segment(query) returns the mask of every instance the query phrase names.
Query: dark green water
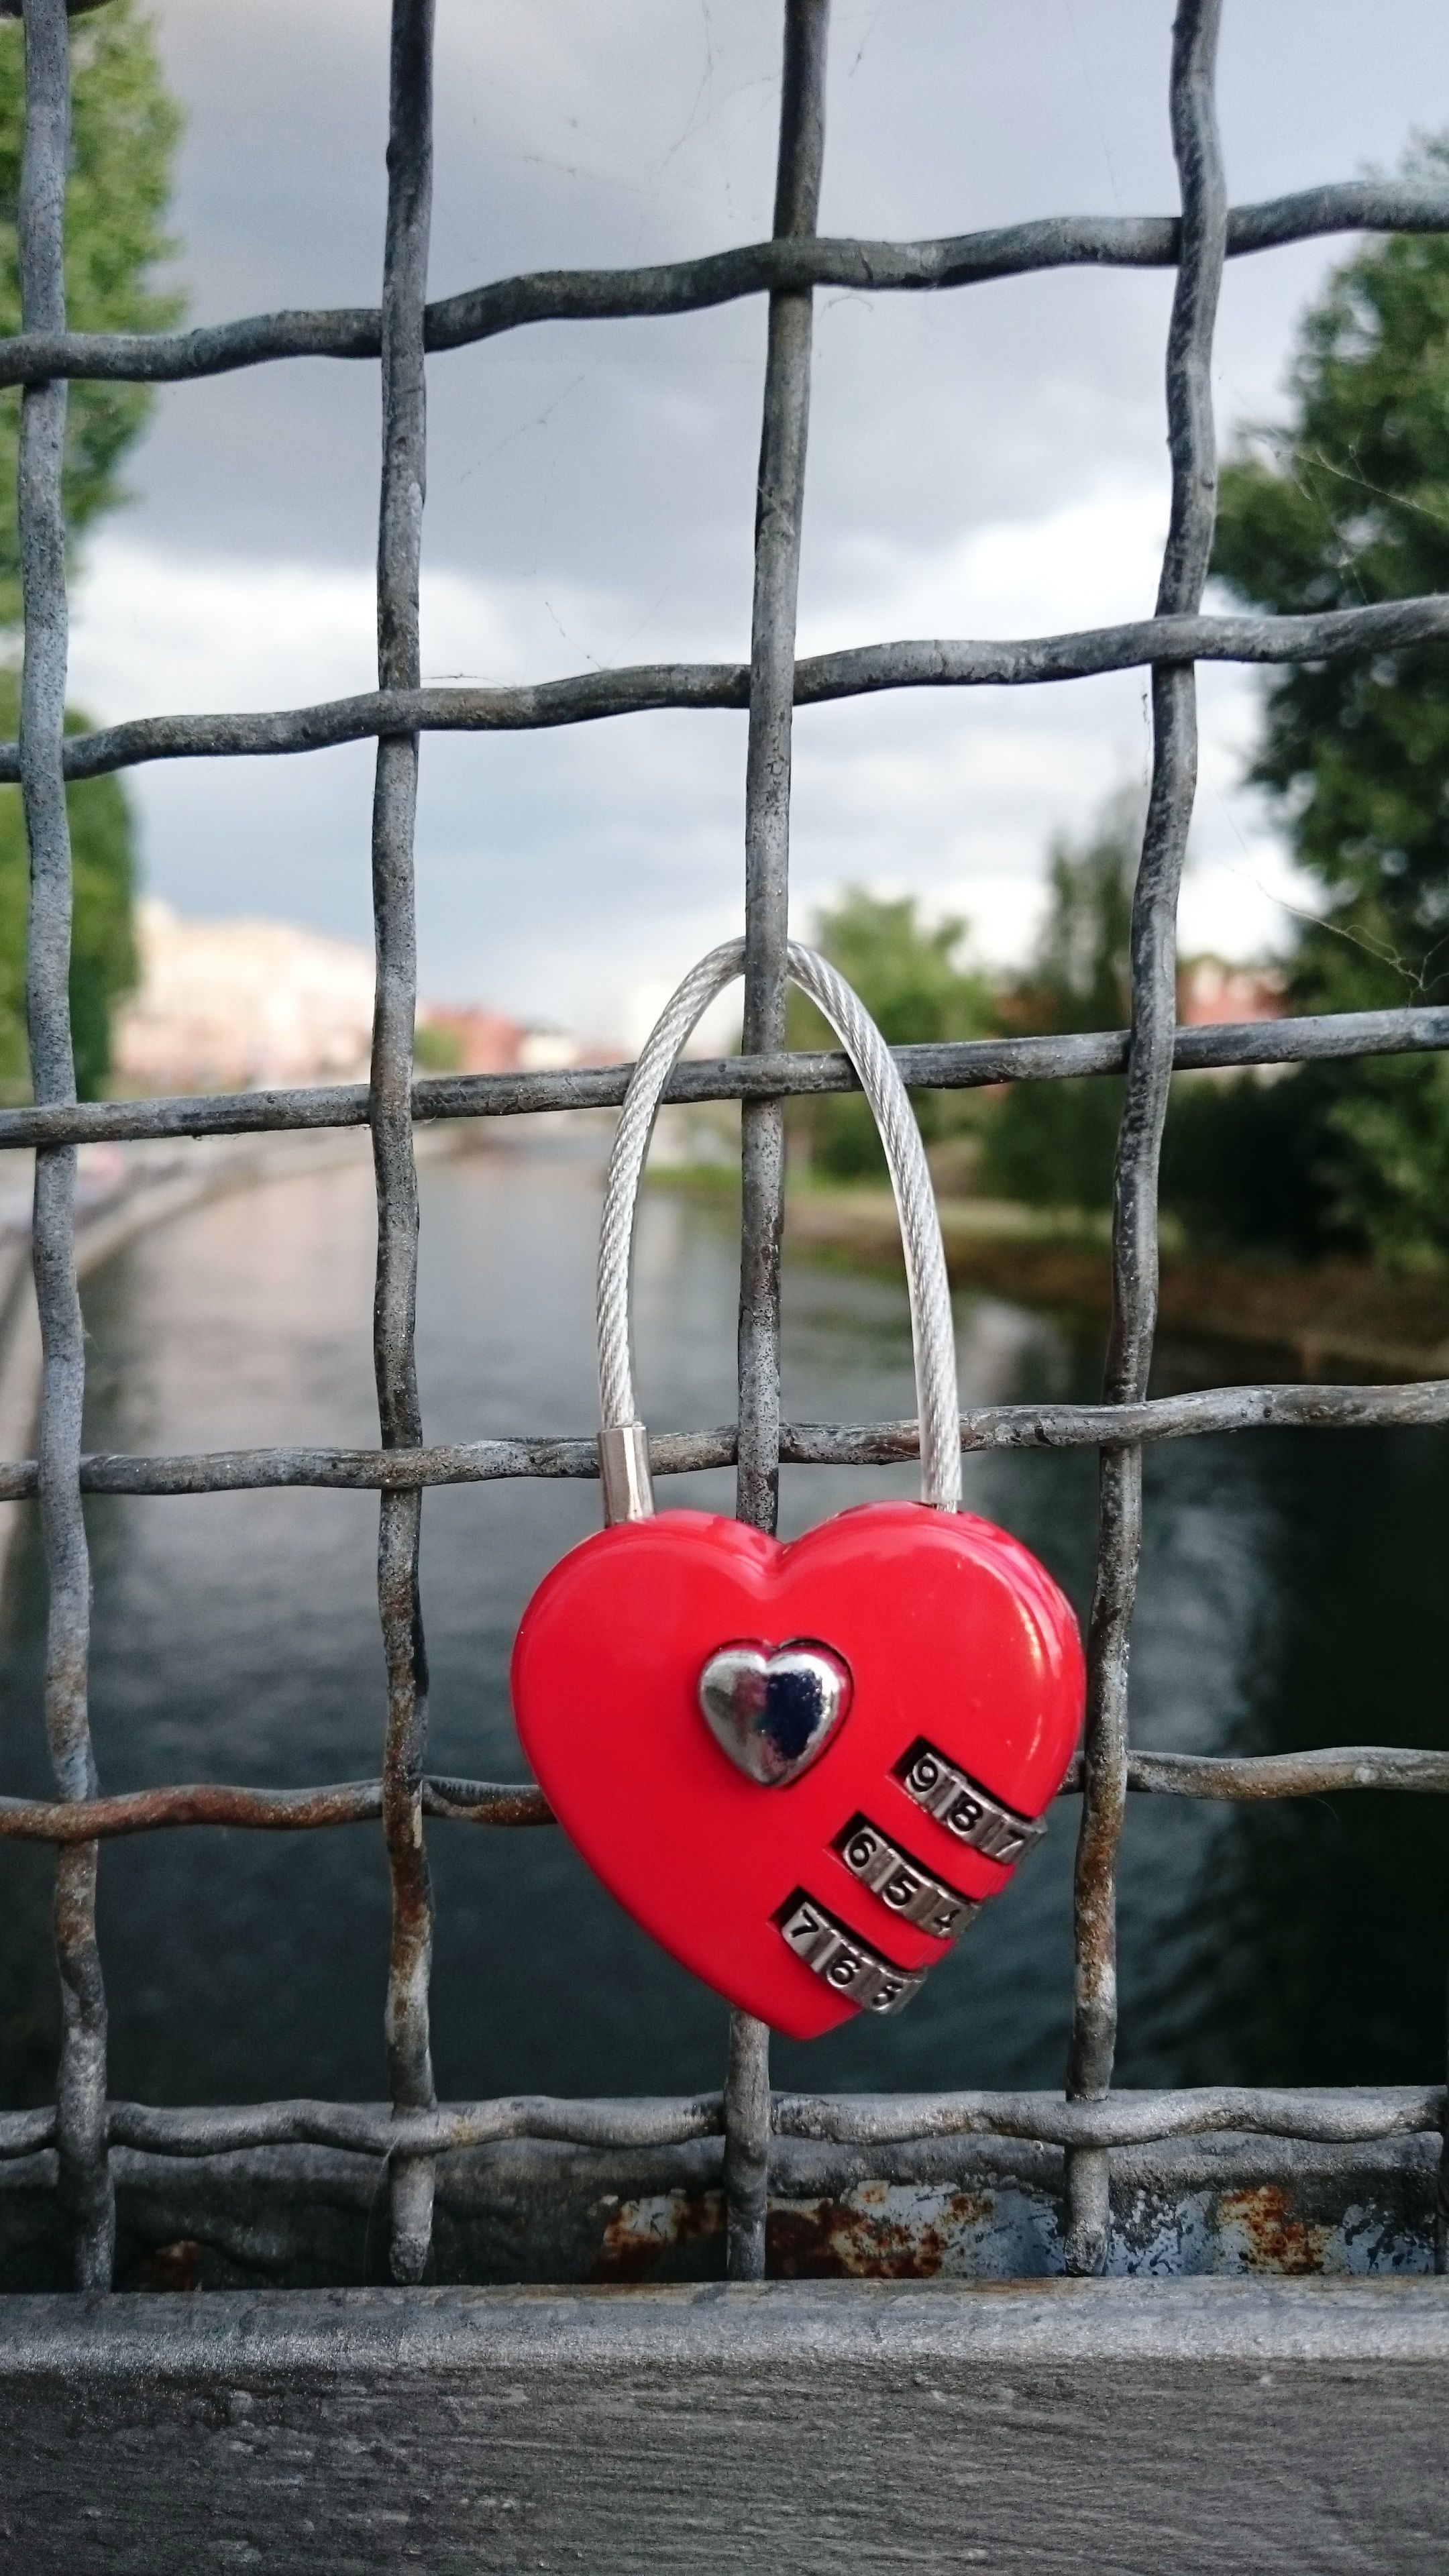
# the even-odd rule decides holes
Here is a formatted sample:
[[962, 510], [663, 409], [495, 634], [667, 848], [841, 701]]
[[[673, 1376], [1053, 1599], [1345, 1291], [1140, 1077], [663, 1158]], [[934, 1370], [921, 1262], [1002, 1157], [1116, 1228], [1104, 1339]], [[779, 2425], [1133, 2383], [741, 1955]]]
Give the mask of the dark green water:
[[[1159, 1446], [1147, 1454], [1147, 1547], [1132, 1670], [1135, 1739], [1160, 1748], [1270, 1750], [1357, 1740], [1447, 1743], [1449, 1439], [1443, 1432], [1273, 1433]], [[1122, 2082], [1438, 2080], [1449, 1922], [1449, 1815], [1442, 1801], [1362, 1794], [1251, 1811], [1140, 1797], [1130, 1804], [1122, 1879]], [[283, 1784], [376, 1774], [383, 1698], [373, 1590], [376, 1502], [365, 1496], [296, 1493], [94, 1503], [94, 1732], [106, 1788], [205, 1778]], [[116, 2094], [173, 2102], [381, 2092], [387, 1890], [375, 1828], [291, 1837], [188, 1830], [104, 1848], [101, 1916]], [[135, 1244], [89, 1284], [90, 1446], [131, 1450], [375, 1439], [370, 1373], [371, 1178], [362, 1166], [225, 1200]], [[442, 1824], [431, 1831], [436, 1894], [435, 2047], [439, 2092], [690, 2090], [720, 2081], [725, 2010], [637, 1935], [551, 1830], [507, 1835]], [[495, 1151], [426, 1170], [419, 1350], [426, 1422], [436, 1437], [588, 1429], [593, 1409], [590, 1295], [598, 1196], [593, 1169], [545, 1155]], [[777, 2081], [828, 2087], [1059, 2084], [1067, 2029], [1073, 1801], [1060, 1804], [1046, 1845], [901, 2019], [775, 2050]], [[509, 1485], [431, 1493], [424, 1506], [424, 1597], [433, 1673], [432, 1759], [440, 1769], [519, 1776], [504, 1679], [516, 1615], [545, 1567], [596, 1520], [591, 1487]], [[646, 1410], [657, 1427], [724, 1421], [731, 1413], [736, 1247], [723, 1214], [659, 1194], [643, 1213], [636, 1321]], [[865, 1420], [912, 1409], [905, 1294], [893, 1281], [800, 1264], [786, 1270], [786, 1407], [797, 1418]], [[1, 1851], [0, 2078], [9, 2103], [45, 2098], [57, 2028], [44, 1854]], [[967, 1501], [1018, 1531], [1084, 1608], [1090, 1579], [1095, 1468], [1089, 1455], [968, 1458]], [[1098, 1356], [1066, 1327], [992, 1300], [961, 1298], [958, 1310], [963, 1396], [973, 1401], [1092, 1393]], [[44, 1590], [32, 1535], [12, 1589], [0, 1712], [0, 1778], [8, 1791], [46, 1791], [38, 1699]], [[787, 1530], [872, 1494], [913, 1490], [908, 1471], [787, 1475]], [[1227, 1374], [1222, 1353], [1165, 1352], [1163, 1388]], [[681, 1482], [668, 1498], [730, 1508], [731, 1478]]]

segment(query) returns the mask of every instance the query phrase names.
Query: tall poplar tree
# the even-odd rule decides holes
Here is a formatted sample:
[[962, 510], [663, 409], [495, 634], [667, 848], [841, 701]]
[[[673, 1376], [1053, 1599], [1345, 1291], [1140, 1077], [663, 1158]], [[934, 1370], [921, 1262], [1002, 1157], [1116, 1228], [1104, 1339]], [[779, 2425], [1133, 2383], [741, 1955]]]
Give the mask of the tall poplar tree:
[[[156, 273], [174, 252], [165, 224], [180, 117], [165, 89], [152, 22], [132, 0], [111, 0], [72, 23], [73, 120], [66, 226], [66, 288], [69, 325], [83, 331], [157, 329], [176, 318], [181, 300], [156, 284]], [[131, 914], [135, 872], [133, 823], [124, 789], [113, 777], [76, 786], [68, 796], [76, 877], [71, 995], [79, 1083], [83, 1096], [95, 1093], [108, 1071], [111, 1007], [136, 976]], [[153, 399], [150, 387], [80, 381], [69, 390], [64, 478], [65, 507], [72, 537], [125, 499], [121, 463], [145, 424]], [[28, 871], [19, 790], [0, 787], [0, 1082], [14, 1097], [28, 1082], [24, 1021], [24, 941]], [[17, 221], [24, 110], [24, 37], [19, 22], [0, 17], [0, 334], [20, 329]], [[0, 734], [13, 739], [18, 721], [20, 585], [15, 503], [20, 392], [0, 390]]]

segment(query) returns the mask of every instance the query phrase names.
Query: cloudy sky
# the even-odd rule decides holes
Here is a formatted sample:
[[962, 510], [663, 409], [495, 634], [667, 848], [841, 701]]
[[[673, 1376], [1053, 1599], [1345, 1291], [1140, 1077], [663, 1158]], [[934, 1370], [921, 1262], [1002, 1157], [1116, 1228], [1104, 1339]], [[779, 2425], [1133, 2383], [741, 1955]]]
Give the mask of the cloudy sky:
[[[1171, 278], [1075, 272], [922, 297], [821, 294], [800, 614], [804, 651], [898, 636], [1024, 633], [1150, 613], [1167, 501], [1160, 360]], [[671, 321], [542, 326], [432, 361], [423, 638], [425, 678], [507, 681], [662, 657], [744, 658], [765, 309], [759, 301]], [[434, 294], [533, 266], [659, 260], [759, 237], [770, 226], [779, 49], [779, 0], [440, 0]], [[281, 705], [372, 685], [377, 369], [307, 361], [166, 391], [132, 473], [135, 504], [92, 539], [75, 605], [74, 692], [103, 720], [164, 709]], [[419, 839], [421, 981], [433, 999], [477, 999], [632, 1039], [677, 973], [740, 918], [744, 718], [659, 714], [534, 738], [425, 741]], [[1154, 212], [1176, 203], [1165, 116], [1170, 0], [836, 0], [822, 230], [903, 236], [956, 232], [1054, 211]], [[1030, 945], [1046, 845], [1144, 767], [1143, 686], [1131, 675], [1038, 692], [926, 694], [808, 711], [797, 725], [795, 920], [846, 881], [903, 891], [969, 917], [980, 949], [1010, 959]], [[384, 200], [387, 0], [158, 0], [163, 58], [188, 118], [175, 219], [192, 318], [208, 320], [282, 304], [376, 301]], [[1221, 110], [1231, 195], [1240, 201], [1396, 163], [1411, 132], [1449, 127], [1449, 53], [1434, 0], [1227, 0]], [[136, 777], [149, 886], [188, 913], [281, 915], [367, 938], [369, 749], [302, 760], [165, 766]], [[1248, 955], [1282, 938], [1295, 886], [1240, 775], [1254, 720], [1250, 679], [1204, 676], [1205, 772], [1182, 928], [1186, 942]], [[1273, 412], [1296, 317], [1342, 248], [1303, 246], [1230, 266], [1217, 361], [1219, 430]]]

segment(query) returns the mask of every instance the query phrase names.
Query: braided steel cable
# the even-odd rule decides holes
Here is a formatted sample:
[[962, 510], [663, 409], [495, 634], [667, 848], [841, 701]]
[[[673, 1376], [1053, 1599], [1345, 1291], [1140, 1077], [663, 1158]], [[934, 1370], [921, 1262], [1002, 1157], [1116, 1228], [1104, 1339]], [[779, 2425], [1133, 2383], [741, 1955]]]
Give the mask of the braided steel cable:
[[[901, 1224], [911, 1311], [924, 1501], [947, 1511], [960, 1509], [961, 1449], [956, 1361], [949, 1286], [934, 1192], [917, 1122], [893, 1057], [861, 1000], [825, 958], [792, 942], [787, 949], [787, 973], [833, 1027], [852, 1061], [879, 1128]], [[605, 1427], [630, 1425], [639, 1419], [632, 1360], [629, 1283], [638, 1195], [654, 1121], [670, 1069], [701, 1014], [744, 970], [744, 942], [725, 943], [700, 960], [670, 999], [645, 1044], [618, 1123], [605, 1186], [598, 1259], [597, 1327], [601, 1417]]]

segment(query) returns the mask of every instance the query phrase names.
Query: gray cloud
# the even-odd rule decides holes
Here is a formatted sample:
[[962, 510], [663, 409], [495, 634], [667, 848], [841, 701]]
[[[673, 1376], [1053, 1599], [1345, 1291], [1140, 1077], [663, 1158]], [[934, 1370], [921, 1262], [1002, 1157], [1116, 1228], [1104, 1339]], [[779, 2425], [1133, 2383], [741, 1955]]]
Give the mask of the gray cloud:
[[[801, 615], [813, 644], [863, 640], [926, 608], [947, 631], [987, 613], [999, 632], [1094, 609], [1082, 586], [1099, 564], [1116, 614], [1150, 606], [1151, 546], [1113, 555], [1113, 513], [1165, 503], [1161, 372], [1168, 278], [1079, 273], [919, 298], [821, 296]], [[678, 653], [741, 655], [748, 645], [750, 519], [765, 316], [754, 304], [663, 323], [535, 328], [432, 365], [426, 652], [433, 675], [513, 676]], [[777, 0], [440, 3], [435, 293], [526, 267], [681, 256], [768, 230], [779, 40]], [[164, 684], [193, 704], [269, 699], [267, 613], [247, 578], [281, 568], [270, 638], [296, 690], [367, 683], [377, 448], [376, 369], [305, 362], [167, 392], [135, 469], [136, 507], [99, 548], [77, 626], [77, 676], [104, 713], [132, 711]], [[732, 719], [672, 718], [527, 743], [428, 744], [419, 834], [425, 971], [434, 988], [612, 1009], [734, 916], [744, 733]], [[900, 235], [961, 230], [1055, 210], [1151, 210], [1174, 202], [1165, 106], [1169, 0], [836, 2], [824, 228]], [[386, 0], [253, 0], [245, 11], [161, 0], [163, 53], [189, 117], [177, 214], [194, 314], [203, 319], [284, 303], [375, 301], [384, 190]], [[1141, 755], [1139, 694], [1134, 685], [831, 712], [802, 724], [799, 841], [804, 895], [854, 873], [907, 883], [976, 911], [998, 944], [1022, 933], [1024, 895], [1045, 839]], [[1226, 28], [1221, 112], [1233, 195], [1255, 197], [1396, 160], [1411, 128], [1449, 123], [1441, 13], [1426, 0], [1283, 0], [1272, 10], [1238, 4]], [[138, 785], [156, 887], [194, 911], [285, 910], [333, 929], [366, 930], [366, 761], [355, 757], [146, 776]], [[1310, 246], [1235, 266], [1225, 293], [1217, 392], [1223, 422], [1272, 405], [1294, 316], [1335, 253]], [[1261, 819], [1231, 798], [1228, 747], [1247, 723], [1243, 683], [1228, 683], [1203, 848], [1240, 872], [1244, 936], [1262, 935], [1237, 835], [1262, 859]], [[1232, 936], [1234, 888], [1224, 877], [1214, 918]]]

